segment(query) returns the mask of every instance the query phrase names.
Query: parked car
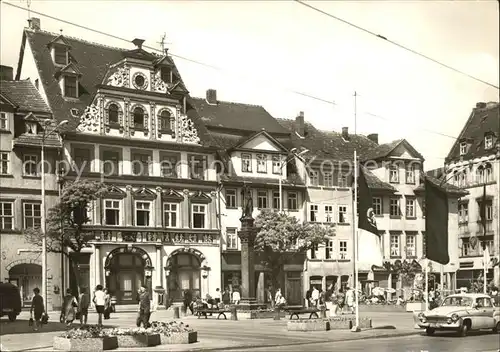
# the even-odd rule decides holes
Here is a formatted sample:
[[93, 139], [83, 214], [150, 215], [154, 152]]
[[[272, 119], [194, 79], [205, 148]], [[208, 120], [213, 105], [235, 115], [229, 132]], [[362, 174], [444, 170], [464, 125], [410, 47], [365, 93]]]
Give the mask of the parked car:
[[9, 283], [0, 283], [0, 317], [3, 317], [4, 315], [8, 315], [10, 321], [14, 322], [21, 311], [22, 305], [20, 292], [17, 286]]
[[418, 326], [426, 330], [427, 335], [432, 335], [437, 331], [455, 331], [461, 336], [465, 337], [470, 330], [476, 330], [489, 329], [496, 333], [500, 332], [500, 307], [495, 307], [490, 296], [484, 294], [470, 293], [472, 294], [464, 293], [447, 296], [439, 307], [423, 312], [418, 315]]

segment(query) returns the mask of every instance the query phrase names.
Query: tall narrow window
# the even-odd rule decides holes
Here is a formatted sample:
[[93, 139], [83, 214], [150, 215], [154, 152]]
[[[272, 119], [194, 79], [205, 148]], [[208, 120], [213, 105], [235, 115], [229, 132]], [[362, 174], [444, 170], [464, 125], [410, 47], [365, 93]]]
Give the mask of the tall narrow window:
[[73, 76], [65, 76], [64, 79], [64, 95], [67, 97], [76, 98], [78, 97], [77, 92], [77, 87], [78, 81], [77, 77]]
[[288, 210], [297, 210], [298, 208], [298, 200], [297, 198], [298, 196], [296, 192], [288, 192]]
[[67, 65], [68, 62], [67, 57], [67, 50], [65, 47], [59, 46], [54, 46], [54, 60], [56, 64], [63, 65]]
[[91, 157], [92, 153], [90, 149], [86, 148], [74, 148], [73, 151], [73, 162], [77, 169], [75, 171], [79, 172], [80, 170], [84, 172], [90, 172], [91, 162], [92, 158]]
[[8, 152], [0, 152], [0, 174], [9, 174], [10, 170], [10, 153]]
[[226, 207], [229, 208], [236, 208], [236, 189], [226, 189], [225, 193], [226, 197]]
[[162, 67], [160, 72], [162, 81], [163, 81], [166, 83], [170, 83], [172, 82], [171, 75], [171, 71], [170, 67]]
[[120, 201], [118, 200], [105, 200], [104, 204], [105, 206], [105, 224], [107, 225], [111, 225], [115, 226], [120, 225]]
[[252, 172], [252, 158], [251, 154], [247, 154], [243, 153], [241, 154], [242, 172]]
[[161, 160], [161, 169], [162, 175], [163, 177], [176, 178], [178, 177], [178, 172], [177, 170], [178, 166], [179, 158], [177, 155], [165, 154], [160, 154]]
[[317, 222], [319, 221], [318, 214], [318, 205], [310, 204], [310, 214], [309, 218], [311, 222]]
[[136, 201], [136, 226], [146, 226], [144, 227], [150, 226], [151, 206], [151, 202], [148, 202]]
[[164, 227], [177, 227], [178, 221], [178, 204], [176, 203], [165, 203], [163, 204], [164, 216]]
[[135, 107], [133, 111], [133, 114], [134, 128], [139, 130], [143, 130], [145, 127], [145, 117], [144, 110], [140, 107]]
[[333, 206], [331, 205], [325, 205], [324, 209], [325, 213], [325, 222], [332, 222], [334, 221], [333, 214]]
[[167, 133], [171, 133], [173, 129], [172, 126], [172, 117], [170, 111], [169, 111], [165, 109], [161, 113], [159, 121], [159, 127], [160, 131]]
[[341, 240], [340, 242], [339, 240], [339, 258], [337, 259], [344, 260], [348, 259], [348, 250], [347, 241], [345, 241]]
[[467, 143], [465, 142], [461, 142], [460, 145], [460, 155], [465, 155], [467, 152]]
[[399, 257], [401, 256], [400, 239], [400, 235], [398, 234], [394, 235], [391, 235], [390, 238], [390, 251], [391, 257]]
[[226, 246], [227, 250], [237, 250], [238, 248], [238, 244], [237, 229], [235, 228], [227, 228], [226, 231]]
[[458, 211], [459, 223], [467, 223], [468, 221], [468, 203], [459, 203], [458, 207]]
[[102, 152], [102, 156], [103, 172], [106, 176], [117, 175], [119, 174], [120, 164], [121, 159], [120, 154], [121, 153], [115, 150], [103, 150]]
[[415, 166], [410, 164], [406, 166], [406, 183], [409, 184], [415, 184]]
[[268, 207], [268, 196], [267, 191], [258, 191], [257, 198], [258, 204], [258, 208], [261, 209], [267, 209]]
[[333, 174], [330, 172], [325, 172], [323, 175], [323, 186], [326, 187], [333, 187]]
[[190, 178], [192, 179], [196, 179], [201, 180], [205, 179], [205, 171], [207, 167], [207, 162], [205, 156], [201, 155], [191, 155], [189, 159], [190, 161], [189, 169], [190, 173]]
[[206, 206], [204, 205], [192, 205], [192, 220], [193, 228], [206, 228]]
[[332, 240], [328, 240], [326, 241], [325, 252], [325, 259], [333, 259], [334, 255], [334, 241]]
[[349, 222], [347, 218], [347, 206], [343, 205], [339, 205], [338, 208], [338, 222], [341, 223], [347, 223]]
[[8, 121], [7, 114], [3, 112], [0, 112], [0, 130], [8, 130]]
[[401, 216], [400, 203], [400, 199], [398, 198], [391, 198], [390, 201], [390, 216], [394, 216], [398, 217]]
[[415, 203], [416, 203], [415, 199], [411, 198], [406, 198], [406, 217], [409, 218], [415, 218], [416, 216], [416, 210]]
[[280, 202], [281, 204], [280, 197], [280, 193], [278, 192], [273, 192], [273, 208], [276, 209], [280, 209]]
[[408, 258], [412, 258], [416, 257], [416, 235], [414, 234], [408, 234], [407, 232], [406, 237], [406, 257]]
[[281, 174], [282, 167], [281, 166], [281, 156], [279, 155], [273, 155], [272, 158], [272, 170], [273, 174]]
[[147, 176], [150, 174], [151, 156], [150, 154], [137, 153], [133, 153], [132, 156], [132, 165], [133, 175], [136, 176]]
[[260, 173], [267, 173], [267, 155], [263, 154], [257, 154], [257, 172]]
[[319, 184], [319, 172], [316, 170], [312, 170], [309, 172], [310, 184], [312, 186], [318, 186]]
[[485, 138], [485, 149], [489, 149], [493, 148], [493, 136], [491, 135], [487, 135]]
[[37, 155], [29, 154], [25, 154], [23, 157], [24, 172], [24, 176], [37, 176], [38, 162], [38, 157]]
[[338, 186], [342, 188], [347, 188], [348, 186], [348, 178], [346, 174], [340, 173], [339, 172], [338, 181]]
[[24, 228], [39, 228], [41, 225], [41, 204], [39, 203], [24, 203], [23, 206]]
[[389, 167], [389, 177], [390, 183], [399, 183], [399, 168], [397, 164], [391, 164]]
[[382, 198], [378, 197], [373, 197], [372, 200], [373, 200], [373, 204], [374, 214], [377, 215], [381, 215], [383, 214], [382, 203]]
[[118, 125], [119, 123], [119, 109], [117, 105], [115, 104], [110, 104], [108, 107], [108, 120], [110, 125]]
[[6, 230], [10, 230], [14, 228], [13, 202], [2, 201], [1, 203], [0, 201], [0, 229]]

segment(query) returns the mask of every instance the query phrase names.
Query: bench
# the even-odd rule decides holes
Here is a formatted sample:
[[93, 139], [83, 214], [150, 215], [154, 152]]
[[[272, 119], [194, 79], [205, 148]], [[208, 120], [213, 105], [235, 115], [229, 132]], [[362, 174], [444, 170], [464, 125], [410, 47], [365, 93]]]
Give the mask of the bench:
[[231, 311], [226, 309], [210, 308], [202, 308], [196, 310], [196, 314], [198, 315], [198, 319], [203, 315], [204, 315], [206, 320], [207, 318], [207, 314], [218, 314], [217, 317], [219, 320], [222, 315], [226, 321], [227, 319], [226, 313], [231, 313]]
[[290, 314], [290, 320], [292, 320], [295, 315], [297, 320], [298, 319], [300, 314], [305, 314], [309, 313], [309, 319], [314, 319], [312, 318], [318, 319], [319, 317], [318, 312], [322, 311], [316, 308], [289, 308], [284, 311]]

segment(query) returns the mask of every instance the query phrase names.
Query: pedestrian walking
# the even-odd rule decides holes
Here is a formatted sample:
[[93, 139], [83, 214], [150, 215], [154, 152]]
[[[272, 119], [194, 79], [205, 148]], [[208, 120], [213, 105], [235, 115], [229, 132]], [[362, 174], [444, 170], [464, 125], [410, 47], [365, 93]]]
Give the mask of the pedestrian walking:
[[136, 322], [138, 328], [139, 326], [140, 328], [141, 322], [144, 328], [148, 328], [149, 327], [149, 323], [151, 312], [151, 304], [149, 294], [145, 286], [141, 286], [139, 293], [139, 300], [140, 298], [139, 307], [139, 311], [138, 318]]
[[191, 312], [191, 314], [194, 314], [193, 309], [193, 298], [192, 294], [189, 290], [185, 290], [184, 293], [183, 302], [183, 306], [184, 310], [186, 313], [187, 314], [188, 307]]
[[355, 294], [354, 290], [348, 287], [346, 287], [347, 291], [345, 296], [345, 300], [349, 311], [353, 314], [354, 313], [355, 299]]
[[111, 302], [111, 296], [107, 288], [104, 289], [105, 299], [105, 303], [103, 316], [105, 320], [106, 320], [110, 319], [111, 309], [112, 311]]
[[222, 301], [224, 305], [229, 305], [231, 301], [231, 296], [228, 288], [226, 287], [222, 295]]
[[82, 326], [87, 325], [88, 315], [88, 309], [90, 305], [90, 298], [86, 287], [82, 287], [81, 289], [81, 293], [78, 300], [78, 308], [80, 315], [80, 322]]
[[34, 294], [30, 310], [30, 316], [32, 320], [34, 318], [33, 330], [37, 332], [40, 326], [41, 328], [41, 321], [44, 311], [45, 313], [44, 301], [42, 297], [40, 296], [40, 292], [39, 288], [32, 289]]
[[76, 299], [72, 294], [72, 290], [71, 289], [67, 289], [66, 291], [66, 295], [64, 297], [63, 304], [64, 316], [64, 320], [68, 327], [71, 326], [72, 322], [75, 320], [76, 316], [76, 308], [78, 308], [78, 303]]
[[311, 286], [307, 292], [306, 290], [305, 300], [305, 304], [306, 308], [308, 308], [310, 307], [311, 297], [313, 289]]
[[311, 306], [313, 307], [317, 307], [319, 302], [319, 297], [320, 293], [318, 289], [314, 286], [314, 287], [311, 294]]
[[233, 304], [239, 304], [239, 303], [241, 299], [241, 297], [239, 292], [236, 288], [233, 292], [232, 297]]
[[493, 303], [496, 307], [500, 307], [500, 298], [498, 290], [498, 288], [494, 286], [491, 290], [491, 298], [493, 299]]
[[93, 302], [96, 308], [96, 309], [98, 316], [98, 326], [102, 326], [102, 320], [105, 308], [106, 299], [106, 295], [104, 291], [103, 290], [103, 286], [99, 284], [98, 286], [97, 284], [93, 297]]

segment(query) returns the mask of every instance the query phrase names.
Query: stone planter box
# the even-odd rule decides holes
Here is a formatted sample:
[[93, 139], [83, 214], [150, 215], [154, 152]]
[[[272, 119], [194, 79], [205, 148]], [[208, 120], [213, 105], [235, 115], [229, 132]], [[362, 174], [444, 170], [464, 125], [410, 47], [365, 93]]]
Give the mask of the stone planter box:
[[319, 319], [306, 319], [302, 320], [292, 320], [287, 322], [287, 331], [301, 331], [305, 332], [310, 331], [327, 331], [329, 323], [327, 320]]
[[110, 350], [118, 348], [118, 341], [116, 337], [89, 338], [81, 339], [74, 338], [54, 337], [53, 344], [54, 350], [67, 351], [99, 351]]
[[[352, 328], [355, 324], [355, 317], [344, 317], [340, 316], [338, 317], [332, 317], [327, 320], [329, 323], [329, 330], [348, 330]], [[372, 319], [364, 317], [359, 317], [359, 328], [372, 328]]]
[[424, 302], [410, 302], [406, 303], [406, 312], [423, 311], [427, 310], [426, 309], [426, 303]]
[[133, 347], [147, 347], [156, 346], [161, 343], [161, 339], [159, 334], [153, 334], [151, 335], [118, 335], [117, 337], [118, 347], [122, 348]]
[[403, 305], [379, 305], [375, 304], [371, 305], [364, 305], [364, 304], [359, 306], [359, 311], [364, 312], [399, 312], [404, 313], [405, 311], [405, 306]]
[[[276, 312], [272, 311], [238, 311], [237, 314], [238, 319], [244, 320], [245, 319], [272, 319], [276, 316]], [[285, 311], [281, 311], [280, 314], [280, 318], [284, 318], [287, 316]]]
[[174, 333], [169, 336], [165, 335], [160, 335], [161, 343], [162, 344], [188, 344], [197, 342], [197, 333], [198, 332], [195, 331], [191, 332], [182, 332]]

